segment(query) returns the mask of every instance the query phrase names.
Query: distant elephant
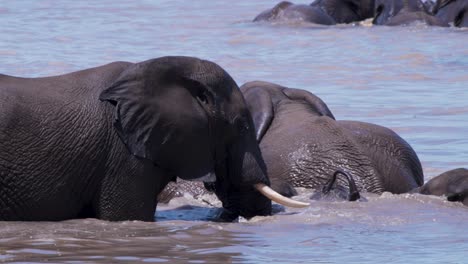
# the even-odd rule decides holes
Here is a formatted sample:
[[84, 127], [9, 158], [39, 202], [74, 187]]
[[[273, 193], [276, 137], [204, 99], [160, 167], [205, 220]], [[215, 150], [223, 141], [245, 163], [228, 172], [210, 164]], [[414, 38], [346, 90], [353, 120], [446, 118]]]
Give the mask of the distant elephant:
[[394, 26], [411, 24], [417, 22], [423, 23], [427, 25], [436, 26], [449, 27], [448, 23], [444, 22], [440, 18], [433, 16], [427, 8], [429, 8], [420, 0], [375, 0], [375, 8], [373, 24], [380, 25]]
[[349, 23], [361, 21], [369, 18], [373, 17], [374, 13], [374, 0], [317, 0], [310, 4], [310, 5], [314, 7], [319, 7], [322, 9], [338, 23]]
[[[254, 121], [257, 139], [260, 143], [260, 147], [270, 179], [272, 188], [283, 195], [290, 196], [295, 194], [294, 187], [318, 188], [323, 187], [338, 169], [348, 173], [353, 177], [358, 190], [376, 193], [381, 193], [385, 191], [396, 193], [404, 193], [422, 185], [424, 180], [421, 164], [416, 154], [409, 144], [390, 129], [373, 124], [355, 121], [337, 121], [323, 101], [311, 93], [304, 90], [288, 88], [268, 82], [255, 81], [244, 84], [240, 88], [243, 94]], [[349, 183], [346, 179], [338, 182], [338, 188], [342, 188], [346, 193]]]
[[302, 4], [294, 4], [290, 2], [286, 1], [282, 1], [272, 8], [264, 11], [255, 17], [253, 21], [256, 22], [260, 21], [281, 22], [308, 22], [317, 24], [328, 25], [332, 25], [336, 24], [332, 17], [327, 14], [320, 8]]
[[0, 220], [60, 220], [88, 217], [110, 220], [134, 220], [153, 221], [157, 203], [156, 196], [169, 182], [177, 177], [188, 180], [216, 181], [216, 185], [226, 193], [223, 205], [230, 213], [247, 217], [270, 214], [271, 201], [257, 191], [269, 184], [264, 162], [256, 141], [252, 119], [237, 85], [227, 72], [214, 63], [190, 57], [163, 57], [138, 63], [116, 62], [102, 66], [59, 76], [39, 78], [24, 78], [0, 75], [0, 183]]
[[449, 201], [457, 201], [461, 202], [466, 206], [468, 206], [468, 169], [462, 168], [458, 168], [443, 173], [435, 177], [430, 180], [419, 189], [419, 192], [422, 194], [442, 196], [446, 196]]
[[446, 23], [450, 23], [457, 27], [468, 27], [468, 0], [437, 0], [434, 9], [435, 16], [439, 18]]

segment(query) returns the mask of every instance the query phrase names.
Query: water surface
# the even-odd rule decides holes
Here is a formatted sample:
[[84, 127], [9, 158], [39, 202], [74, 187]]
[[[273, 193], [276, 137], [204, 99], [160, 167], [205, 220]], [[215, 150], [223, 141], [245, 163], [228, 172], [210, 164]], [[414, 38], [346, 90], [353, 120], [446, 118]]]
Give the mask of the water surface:
[[[323, 99], [338, 119], [349, 119], [370, 122], [392, 128], [412, 145], [423, 164], [426, 180], [444, 171], [459, 167], [468, 167], [468, 30], [419, 26], [407, 27], [373, 27], [366, 23], [362, 25], [340, 25], [331, 27], [294, 24], [285, 25], [257, 24], [249, 22], [256, 14], [274, 5], [277, 1], [180, 1], [109, 0], [95, 1], [35, 1], [17, 0], [0, 4], [0, 73], [26, 77], [49, 76], [96, 66], [119, 60], [136, 62], [167, 55], [189, 55], [212, 60], [227, 70], [239, 85], [251, 80], [264, 80], [311, 91]], [[92, 219], [47, 223], [0, 222], [0, 262], [108, 263], [129, 262], [214, 263], [313, 263], [374, 262], [391, 263], [464, 263], [468, 247], [466, 228], [468, 208], [437, 197], [385, 194], [380, 196], [364, 195], [368, 201], [354, 203], [314, 201], [311, 207], [303, 210], [287, 210], [270, 217], [261, 217], [230, 224], [207, 221], [217, 214], [217, 209], [189, 197], [181, 198], [158, 209], [158, 223], [133, 222], [114, 223]], [[311, 191], [303, 191], [300, 199], [307, 200]], [[192, 207], [178, 207], [187, 204]]]

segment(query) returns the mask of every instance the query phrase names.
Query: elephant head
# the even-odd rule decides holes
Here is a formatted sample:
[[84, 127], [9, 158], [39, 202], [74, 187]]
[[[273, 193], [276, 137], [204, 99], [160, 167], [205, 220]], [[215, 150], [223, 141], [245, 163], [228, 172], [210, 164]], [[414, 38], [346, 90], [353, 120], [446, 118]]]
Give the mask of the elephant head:
[[274, 20], [286, 9], [294, 4], [288, 1], [282, 1], [276, 5], [272, 8], [264, 11], [258, 15], [254, 18], [253, 22], [262, 21], [267, 21]]
[[248, 107], [252, 115], [255, 125], [257, 142], [260, 142], [262, 138], [268, 129], [274, 117], [274, 108], [281, 100], [292, 100], [303, 101], [307, 107], [307, 111], [313, 112], [318, 116], [327, 116], [333, 119], [335, 119], [328, 107], [321, 99], [313, 94], [303, 90], [283, 87], [275, 84], [261, 81], [253, 81], [242, 85], [241, 90], [247, 102]]
[[262, 21], [269, 21], [306, 22], [325, 25], [332, 25], [336, 24], [332, 17], [325, 13], [323, 9], [319, 7], [303, 4], [294, 4], [290, 2], [286, 1], [282, 1], [276, 5], [272, 8], [264, 11], [254, 18], [253, 22]]
[[423, 185], [420, 189], [421, 194], [442, 196], [442, 195], [446, 196], [448, 201], [457, 201], [461, 202], [466, 206], [468, 206], [468, 169], [462, 168], [458, 168], [443, 173], [433, 178]]
[[319, 6], [323, 9], [338, 23], [349, 23], [364, 20], [373, 16], [374, 0], [316, 0], [310, 5], [315, 6]]
[[134, 64], [127, 68], [113, 84], [101, 93], [100, 100], [108, 102], [115, 106], [115, 114], [114, 127], [119, 137], [133, 155], [140, 159], [146, 159], [172, 177], [179, 177], [186, 180], [215, 181], [217, 187], [223, 194], [223, 206], [232, 213], [247, 217], [270, 214], [271, 201], [253, 187], [259, 185], [263, 188], [269, 184], [264, 163], [255, 136], [252, 119], [236, 83], [221, 67], [211, 62], [189, 57], [163, 57]]

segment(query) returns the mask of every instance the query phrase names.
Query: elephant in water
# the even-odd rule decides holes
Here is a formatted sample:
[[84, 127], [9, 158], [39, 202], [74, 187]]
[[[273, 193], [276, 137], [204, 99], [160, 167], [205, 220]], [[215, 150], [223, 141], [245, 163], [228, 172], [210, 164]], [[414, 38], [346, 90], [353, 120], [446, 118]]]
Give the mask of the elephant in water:
[[223, 205], [230, 214], [248, 217], [271, 214], [271, 201], [259, 192], [272, 197], [266, 170], [255, 135], [252, 118], [237, 85], [227, 72], [214, 63], [190, 57], [163, 57], [138, 63], [116, 62], [102, 66], [59, 76], [40, 78], [22, 78], [0, 74], [0, 207], [0, 220], [60, 220], [88, 217], [110, 220], [134, 220], [153, 221], [157, 203], [156, 197], [168, 182], [178, 177], [188, 180], [215, 181], [218, 189], [224, 191]]
[[[411, 146], [394, 132], [388, 128], [364, 122], [336, 120], [324, 102], [315, 95], [304, 90], [294, 89], [267, 82], [256, 81], [244, 84], [241, 89], [254, 121], [257, 139], [260, 143], [260, 148], [267, 167], [272, 188], [281, 193], [288, 196], [294, 195], [294, 187], [318, 188], [324, 186], [338, 169], [349, 173], [354, 180], [358, 190], [376, 193], [381, 193], [385, 191], [396, 193], [405, 193], [422, 185], [424, 180], [420, 161]], [[349, 189], [349, 180], [339, 180], [338, 188]]]
[[468, 0], [437, 0], [433, 11], [436, 17], [447, 23], [450, 23], [457, 27], [468, 27]]
[[309, 5], [301, 4], [296, 4], [286, 1], [282, 1], [272, 8], [264, 11], [255, 17], [253, 21], [275, 21], [298, 22], [307, 22], [325, 25], [333, 25], [339, 23], [349, 23], [363, 20], [373, 16], [373, 6], [374, 0], [317, 0]]
[[[272, 188], [286, 196], [296, 195], [295, 187], [302, 187], [318, 189], [325, 194], [333, 187], [340, 197], [349, 200], [359, 199], [359, 191], [378, 193], [386, 191], [398, 194], [406, 192], [436, 195], [446, 195], [452, 200], [464, 201], [468, 194], [468, 170], [458, 169], [434, 178], [424, 185], [424, 177], [419, 159], [410, 145], [390, 129], [366, 122], [336, 120], [326, 104], [318, 97], [304, 90], [287, 88], [273, 83], [256, 81], [244, 84], [241, 89], [254, 120], [257, 138], [269, 173]], [[202, 184], [180, 181], [176, 184], [171, 183], [160, 198], [166, 201], [185, 192], [196, 196], [207, 192]], [[205, 184], [208, 189], [213, 189], [209, 184]], [[336, 186], [332, 185], [337, 177]]]
[[442, 195], [446, 196], [449, 201], [457, 201], [461, 202], [466, 206], [468, 206], [468, 169], [462, 168], [458, 168], [443, 173], [431, 179], [418, 190], [421, 194], [436, 195]]
[[374, 13], [374, 0], [317, 0], [310, 4], [310, 5], [314, 7], [318, 7], [322, 9], [336, 21], [336, 23], [349, 23], [361, 21], [369, 18], [373, 17]]
[[375, 0], [375, 7], [373, 24], [378, 25], [385, 25], [389, 26], [406, 25], [414, 23], [423, 23], [427, 25], [446, 27], [450, 26], [441, 19], [432, 15], [430, 10], [428, 10], [428, 6], [424, 4], [421, 0]]
[[316, 24], [328, 25], [332, 25], [336, 24], [333, 18], [324, 12], [321, 8], [303, 4], [294, 4], [290, 2], [286, 1], [282, 1], [272, 8], [264, 11], [255, 17], [253, 21], [255, 22], [262, 21], [272, 21], [295, 22], [308, 22]]

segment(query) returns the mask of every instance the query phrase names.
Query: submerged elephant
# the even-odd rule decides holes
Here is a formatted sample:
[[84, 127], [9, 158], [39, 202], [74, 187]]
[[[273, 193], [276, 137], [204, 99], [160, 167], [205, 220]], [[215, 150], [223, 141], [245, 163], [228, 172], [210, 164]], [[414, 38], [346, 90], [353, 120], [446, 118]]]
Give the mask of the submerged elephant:
[[254, 22], [261, 21], [280, 21], [307, 22], [325, 25], [333, 25], [339, 23], [349, 23], [363, 20], [373, 16], [373, 10], [374, 0], [317, 0], [309, 5], [301, 4], [296, 4], [286, 1], [282, 1], [272, 8], [264, 11], [253, 20]]
[[446, 196], [449, 201], [457, 201], [461, 202], [466, 206], [468, 206], [468, 169], [462, 168], [458, 168], [443, 173], [431, 179], [418, 190], [422, 194], [442, 196]]
[[427, 9], [430, 8], [420, 0], [375, 0], [375, 7], [373, 24], [380, 25], [394, 26], [399, 25], [406, 25], [418, 22], [423, 23], [427, 25], [447, 27], [450, 25], [439, 18], [432, 15], [430, 10]]
[[434, 9], [435, 16], [439, 18], [446, 23], [450, 23], [457, 27], [468, 27], [468, 0], [437, 0]]
[[291, 22], [308, 22], [316, 24], [328, 25], [332, 25], [336, 24], [333, 18], [324, 12], [321, 8], [303, 4], [294, 4], [290, 2], [286, 1], [282, 1], [272, 8], [264, 11], [255, 17], [253, 21], [256, 22], [260, 21]]
[[318, 7], [322, 9], [338, 23], [350, 23], [364, 20], [373, 17], [374, 13], [374, 0], [317, 0], [310, 4], [310, 5], [314, 7]]
[[155, 198], [168, 182], [178, 177], [189, 180], [215, 181], [226, 193], [224, 207], [231, 213], [247, 217], [270, 214], [271, 201], [254, 188], [265, 189], [269, 182], [254, 132], [251, 117], [236, 83], [221, 67], [211, 62], [189, 57], [163, 57], [138, 63], [116, 62], [94, 68], [54, 77], [36, 78], [24, 78], [0, 75], [0, 213], [0, 220], [60, 220], [85, 217], [92, 217], [109, 220], [153, 220], [157, 202]]
[[[325, 103], [318, 97], [304, 90], [288, 88], [271, 83], [256, 81], [244, 84], [241, 89], [253, 118], [262, 155], [265, 161], [273, 189], [285, 195], [290, 196], [295, 194], [294, 187], [318, 188], [324, 186], [337, 170], [345, 171], [353, 177], [359, 191], [378, 193], [386, 191], [394, 193], [404, 193], [423, 185], [423, 173], [418, 157], [410, 145], [390, 129], [373, 124], [355, 121], [337, 121], [332, 114]], [[340, 180], [339, 188], [347, 189], [349, 184], [347, 180]]]

